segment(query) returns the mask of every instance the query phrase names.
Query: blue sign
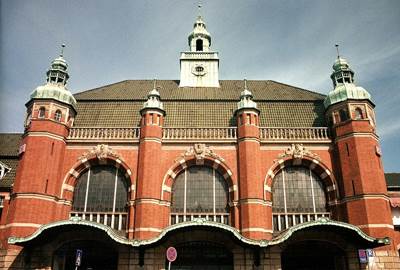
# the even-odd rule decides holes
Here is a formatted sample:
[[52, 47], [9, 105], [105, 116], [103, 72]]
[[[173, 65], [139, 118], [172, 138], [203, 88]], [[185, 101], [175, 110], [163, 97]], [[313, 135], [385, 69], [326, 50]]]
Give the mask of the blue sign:
[[81, 265], [82, 255], [83, 251], [79, 249], [77, 249], [76, 252], [76, 260], [75, 264], [76, 266], [80, 266]]
[[374, 257], [373, 250], [371, 249], [366, 249], [366, 251], [368, 258]]

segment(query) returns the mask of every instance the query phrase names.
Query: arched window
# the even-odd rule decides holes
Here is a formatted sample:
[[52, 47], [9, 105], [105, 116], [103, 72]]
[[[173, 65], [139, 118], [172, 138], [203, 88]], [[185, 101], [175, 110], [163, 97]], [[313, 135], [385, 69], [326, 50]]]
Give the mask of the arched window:
[[39, 109], [38, 118], [44, 118], [45, 117], [45, 113], [46, 111], [45, 107], [40, 107]]
[[358, 120], [363, 119], [363, 116], [362, 109], [358, 107], [354, 110], [355, 115], [355, 119]]
[[286, 167], [275, 176], [272, 189], [273, 203], [273, 223], [275, 231], [280, 231], [297, 224], [314, 220], [320, 217], [329, 216], [326, 206], [327, 205], [326, 198], [322, 181], [308, 168], [296, 166], [294, 167]]
[[228, 192], [228, 186], [223, 176], [214, 169], [202, 166], [194, 166], [186, 169], [176, 177], [172, 190], [171, 219], [171, 223], [174, 224], [180, 222], [192, 220], [198, 217], [227, 224], [229, 223]]
[[79, 216], [84, 219], [104, 224], [119, 230], [125, 230], [126, 226], [128, 192], [127, 181], [121, 169], [104, 165], [98, 165], [90, 168], [79, 176], [74, 192], [72, 210], [71, 216]]
[[61, 121], [62, 114], [60, 110], [56, 110], [55, 114], [54, 115], [54, 119], [57, 121]]
[[339, 111], [340, 119], [342, 122], [348, 120], [349, 117], [348, 116], [347, 110], [343, 109], [342, 109]]
[[196, 51], [203, 51], [203, 40], [201, 39], [197, 39], [196, 42]]

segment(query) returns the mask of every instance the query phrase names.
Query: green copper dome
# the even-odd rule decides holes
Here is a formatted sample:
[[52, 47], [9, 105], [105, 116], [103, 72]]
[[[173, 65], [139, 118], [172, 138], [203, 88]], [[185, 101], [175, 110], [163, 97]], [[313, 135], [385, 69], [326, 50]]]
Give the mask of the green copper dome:
[[[70, 91], [66, 87], [66, 83], [69, 77], [69, 75], [67, 71], [68, 65], [63, 56], [63, 51], [62, 49], [60, 56], [52, 61], [51, 65], [49, 69], [46, 73], [47, 77], [46, 84], [38, 87], [32, 92], [30, 98], [33, 99], [54, 99], [59, 101], [71, 105], [75, 110], [77, 105], [74, 97]], [[62, 48], [66, 47], [62, 44]]]
[[324, 101], [324, 104], [325, 108], [326, 108], [333, 104], [350, 99], [361, 100], [368, 100], [372, 101], [371, 96], [365, 89], [359, 86], [357, 86], [352, 83], [344, 83], [342, 84], [338, 84], [333, 91], [330, 92], [327, 96]]
[[76, 101], [72, 93], [62, 85], [53, 83], [48, 83], [46, 84], [38, 87], [31, 93], [30, 98], [33, 99], [54, 99], [59, 101], [70, 105], [75, 109], [76, 109], [77, 105]]
[[347, 100], [351, 99], [356, 100], [368, 100], [372, 102], [371, 95], [362, 87], [355, 85], [354, 80], [354, 73], [351, 69], [346, 59], [339, 56], [336, 60], [333, 65], [333, 71], [331, 75], [331, 78], [333, 82], [334, 88], [327, 96], [324, 101], [325, 108], [327, 108], [331, 105]]

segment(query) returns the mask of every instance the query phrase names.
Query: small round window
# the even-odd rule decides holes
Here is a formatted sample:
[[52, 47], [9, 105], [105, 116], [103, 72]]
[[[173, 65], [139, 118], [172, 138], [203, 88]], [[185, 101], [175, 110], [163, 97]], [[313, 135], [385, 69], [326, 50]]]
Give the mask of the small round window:
[[200, 66], [196, 66], [195, 69], [196, 72], [203, 72], [204, 71], [204, 67]]

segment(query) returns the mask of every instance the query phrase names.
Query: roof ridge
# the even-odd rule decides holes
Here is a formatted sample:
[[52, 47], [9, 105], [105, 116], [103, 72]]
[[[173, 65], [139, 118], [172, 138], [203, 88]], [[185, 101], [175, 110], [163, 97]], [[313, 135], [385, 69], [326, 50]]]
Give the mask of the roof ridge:
[[315, 91], [316, 90], [310, 90], [303, 88], [295, 86], [280, 82], [273, 80], [267, 80], [278, 84], [279, 84], [295, 88], [299, 90], [311, 93], [316, 94], [323, 96], [327, 96], [326, 95]]

